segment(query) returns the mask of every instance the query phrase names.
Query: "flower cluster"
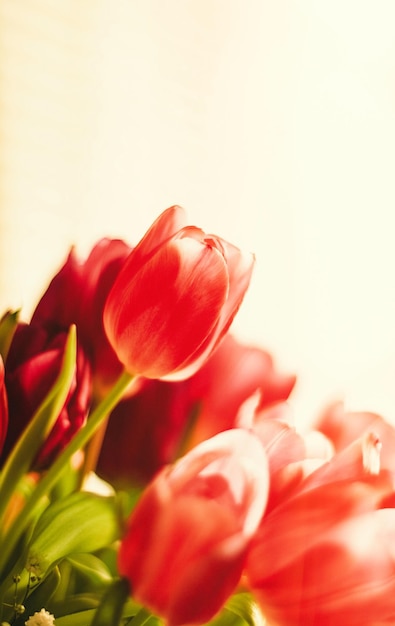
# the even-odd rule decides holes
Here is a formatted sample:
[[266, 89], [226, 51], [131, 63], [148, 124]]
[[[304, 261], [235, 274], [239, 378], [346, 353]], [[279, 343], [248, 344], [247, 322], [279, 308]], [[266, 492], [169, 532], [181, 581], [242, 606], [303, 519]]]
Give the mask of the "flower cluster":
[[161, 214], [135, 248], [120, 240], [102, 239], [82, 262], [73, 249], [43, 294], [28, 323], [15, 311], [7, 311], [0, 320], [0, 623], [15, 626], [139, 626], [143, 624], [241, 626], [266, 623], [271, 626], [383, 626], [395, 623], [395, 429], [381, 417], [370, 413], [347, 413], [339, 403], [327, 408], [307, 434], [296, 429], [289, 398], [296, 382], [295, 376], [279, 372], [270, 354], [261, 348], [240, 343], [228, 330], [249, 286], [255, 258], [219, 237], [187, 224], [183, 210], [175, 205]]

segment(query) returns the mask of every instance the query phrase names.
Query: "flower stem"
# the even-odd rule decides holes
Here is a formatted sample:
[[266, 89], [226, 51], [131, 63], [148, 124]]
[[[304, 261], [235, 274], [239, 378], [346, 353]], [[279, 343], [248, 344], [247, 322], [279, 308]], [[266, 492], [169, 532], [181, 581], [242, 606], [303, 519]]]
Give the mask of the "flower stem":
[[84, 480], [90, 473], [95, 471], [100, 454], [100, 452], [107, 428], [109, 418], [108, 414], [105, 419], [101, 423], [92, 437], [85, 449], [85, 455], [81, 472], [80, 473], [80, 486], [84, 485]]
[[138, 613], [127, 622], [127, 624], [133, 624], [133, 626], [142, 626], [153, 616], [151, 612], [148, 610], [144, 608], [142, 608]]

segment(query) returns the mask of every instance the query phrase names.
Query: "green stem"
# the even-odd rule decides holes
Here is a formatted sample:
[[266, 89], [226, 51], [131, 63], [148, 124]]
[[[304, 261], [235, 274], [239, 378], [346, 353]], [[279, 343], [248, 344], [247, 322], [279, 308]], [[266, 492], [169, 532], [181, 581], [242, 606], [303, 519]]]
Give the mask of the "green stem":
[[7, 563], [7, 562], [19, 539], [31, 521], [42, 498], [49, 493], [66, 467], [70, 459], [74, 453], [83, 448], [122, 397], [126, 389], [132, 380], [133, 376], [124, 371], [107, 395], [89, 417], [84, 427], [80, 429], [39, 482], [37, 486], [27, 501], [24, 509], [11, 526], [4, 540], [1, 552], [2, 571]]
[[134, 626], [142, 626], [153, 616], [151, 612], [145, 608], [141, 608], [139, 612], [128, 621], [127, 624], [130, 624]]

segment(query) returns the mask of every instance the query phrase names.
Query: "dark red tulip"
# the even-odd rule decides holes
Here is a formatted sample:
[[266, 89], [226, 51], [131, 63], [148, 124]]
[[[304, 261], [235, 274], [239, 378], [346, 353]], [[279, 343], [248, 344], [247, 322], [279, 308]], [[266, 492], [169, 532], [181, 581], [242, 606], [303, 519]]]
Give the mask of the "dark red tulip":
[[7, 394], [5, 384], [5, 376], [3, 360], [0, 355], [0, 455], [2, 450], [7, 431], [8, 421], [8, 405]]
[[[25, 324], [19, 324], [14, 335], [7, 358], [5, 380], [9, 404], [9, 425], [3, 453], [7, 455], [45, 397], [54, 383], [60, 371], [67, 337], [67, 333], [61, 332], [54, 336], [49, 336], [43, 328], [38, 328]], [[35, 469], [47, 467], [84, 423], [90, 406], [91, 388], [91, 378], [89, 365], [82, 350], [78, 348], [75, 374], [65, 403], [44, 445], [35, 461]]]
[[67, 332], [72, 323], [77, 326], [77, 338], [90, 362], [95, 395], [100, 396], [115, 382], [123, 368], [110, 344], [104, 331], [103, 322], [103, 310], [105, 301], [115, 279], [131, 249], [126, 243], [120, 240], [104, 238], [93, 247], [85, 262], [78, 259], [73, 248], [62, 267], [52, 280], [33, 313], [31, 325], [45, 328], [52, 336], [60, 332]]
[[261, 395], [261, 405], [265, 406], [265, 400], [271, 405], [287, 398], [295, 382], [295, 377], [281, 374], [275, 368], [271, 356], [265, 351], [257, 347], [244, 345], [228, 334], [200, 370], [185, 381], [172, 382], [144, 379], [137, 393], [119, 403], [111, 415], [107, 428], [98, 463], [98, 472], [110, 482], [125, 484], [132, 482], [144, 483], [151, 479], [154, 473], [164, 465], [173, 462], [180, 451], [235, 425], [236, 418], [242, 404], [259, 389]]

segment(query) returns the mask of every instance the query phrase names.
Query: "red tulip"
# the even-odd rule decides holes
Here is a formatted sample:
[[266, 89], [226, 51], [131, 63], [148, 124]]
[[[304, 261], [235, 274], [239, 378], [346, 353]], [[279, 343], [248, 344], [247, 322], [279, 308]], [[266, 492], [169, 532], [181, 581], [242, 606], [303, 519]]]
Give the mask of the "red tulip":
[[108, 481], [123, 485], [132, 482], [146, 482], [151, 479], [155, 472], [166, 464], [173, 462], [180, 451], [186, 431], [191, 427], [188, 437], [187, 448], [235, 425], [236, 417], [243, 402], [258, 389], [269, 404], [287, 398], [295, 381], [295, 377], [280, 374], [275, 370], [271, 356], [262, 349], [241, 344], [228, 334], [200, 370], [186, 380], [174, 382], [145, 379], [138, 393], [120, 402], [110, 417], [96, 470]]
[[393, 574], [395, 566], [395, 501], [392, 473], [379, 469], [379, 455], [380, 443], [373, 433], [368, 433], [362, 440], [358, 440], [307, 476], [291, 494], [264, 516], [249, 553], [246, 570], [250, 587], [269, 621], [279, 626], [331, 626], [336, 623], [351, 626], [371, 626], [382, 621], [391, 623], [395, 615], [395, 579]]
[[110, 344], [104, 331], [103, 322], [103, 310], [105, 301], [112, 285], [125, 259], [132, 249], [122, 240], [102, 239], [92, 249], [87, 259], [83, 262], [78, 259], [72, 249], [65, 263], [52, 280], [33, 313], [31, 325], [44, 328], [53, 336], [60, 332], [67, 332], [72, 323], [76, 325], [78, 342], [82, 346], [91, 366], [95, 394], [101, 396], [117, 379], [123, 368]]
[[[43, 329], [24, 324], [19, 324], [14, 335], [7, 358], [5, 380], [9, 403], [9, 426], [3, 452], [6, 456], [46, 396], [60, 371], [67, 336], [65, 332], [50, 338]], [[35, 462], [35, 469], [40, 469], [48, 466], [85, 422], [90, 405], [91, 381], [89, 366], [82, 350], [78, 348], [76, 371], [65, 403], [48, 437]]]
[[159, 380], [143, 379], [140, 390], [135, 394], [121, 401], [112, 412], [109, 419], [96, 468], [99, 475], [113, 484], [124, 488], [131, 484], [146, 484], [159, 469], [175, 460], [182, 437], [193, 410], [188, 393], [188, 380], [173, 383]]
[[1, 453], [6, 435], [8, 422], [8, 403], [6, 390], [5, 386], [4, 375], [4, 366], [3, 361], [0, 355], [0, 455]]
[[196, 447], [172, 467], [163, 469], [144, 492], [130, 519], [127, 531], [119, 549], [118, 564], [120, 574], [129, 580], [134, 598], [162, 617], [172, 626], [187, 624], [201, 624], [211, 619], [238, 585], [249, 544], [262, 516], [267, 497], [268, 475], [264, 450], [256, 436], [244, 430], [234, 429], [220, 434]]
[[114, 284], [106, 302], [104, 312], [104, 326], [111, 344], [127, 371], [150, 378], [182, 379], [192, 375], [204, 362], [227, 331], [242, 301], [250, 280], [254, 259], [252, 254], [243, 255], [239, 249], [218, 237], [206, 234], [195, 226], [185, 226], [184, 211], [179, 207], [172, 207], [162, 213], [127, 259]]
[[271, 355], [261, 348], [242, 344], [228, 334], [219, 347], [201, 369], [190, 379], [189, 392], [191, 399], [199, 405], [199, 414], [193, 434], [192, 441], [196, 443], [234, 426], [237, 415], [243, 403], [253, 394], [259, 390], [260, 396], [260, 408], [262, 409], [278, 402], [286, 400], [294, 387], [296, 379], [295, 375], [284, 375], [276, 370]]

